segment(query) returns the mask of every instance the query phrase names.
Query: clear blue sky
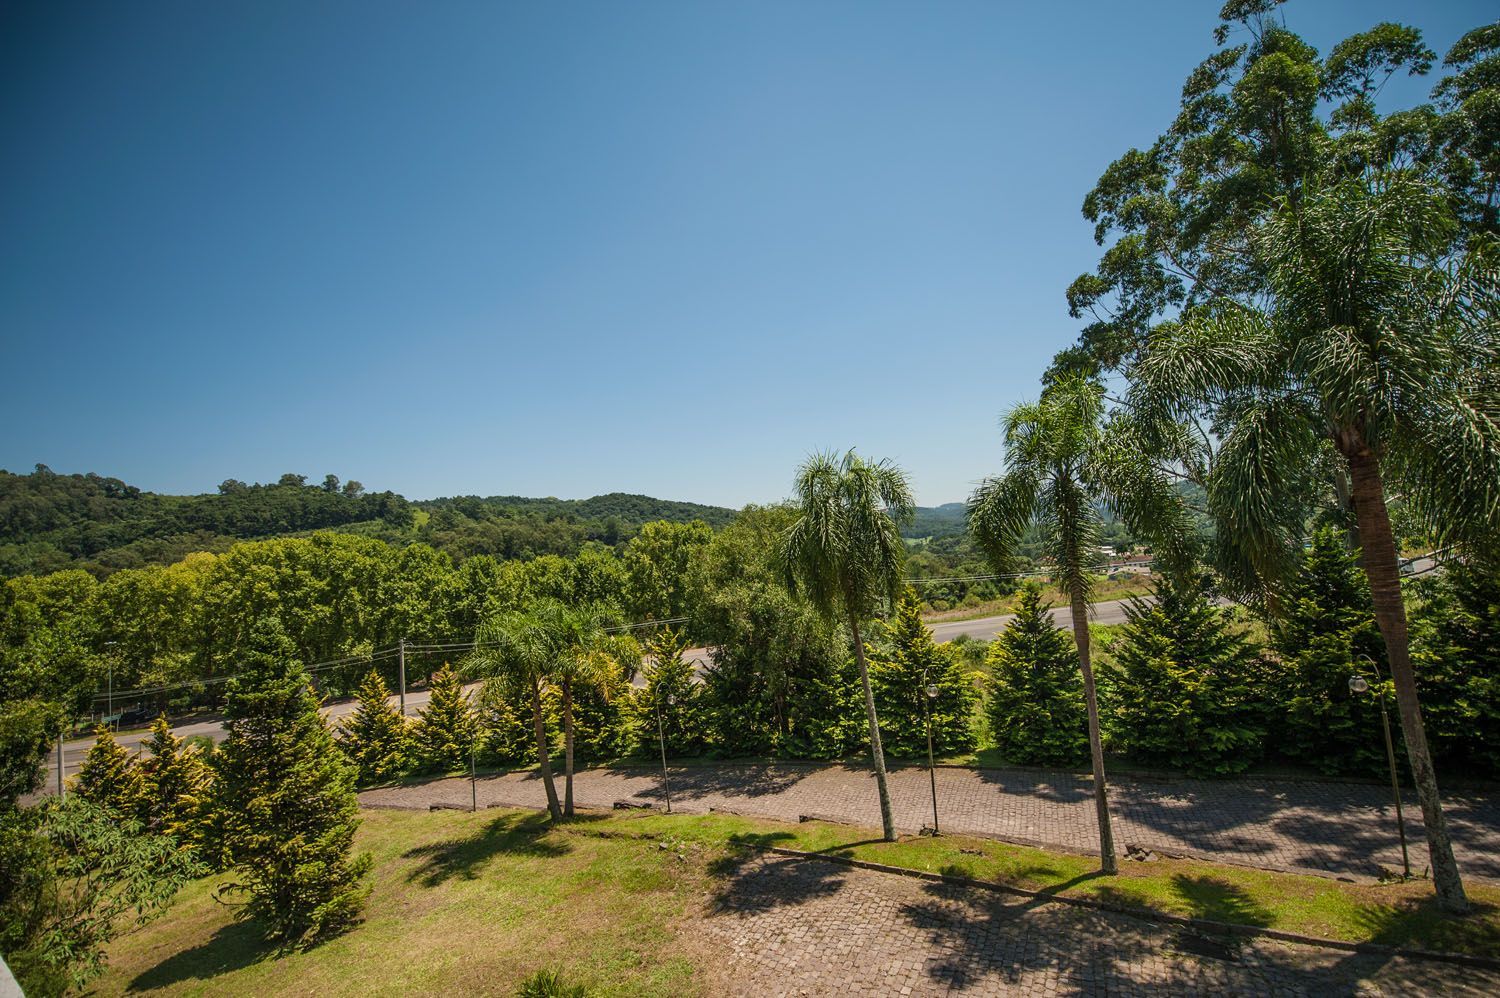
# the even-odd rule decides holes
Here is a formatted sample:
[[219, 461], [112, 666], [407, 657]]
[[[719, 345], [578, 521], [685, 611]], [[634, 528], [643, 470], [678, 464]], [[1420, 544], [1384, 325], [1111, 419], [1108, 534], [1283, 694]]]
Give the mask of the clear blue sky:
[[[1171, 119], [1186, 72], [1211, 51], [1218, 2], [1128, 3], [814, 3], [9, 3], [0, 14], [0, 467], [107, 473], [156, 491], [211, 491], [221, 479], [335, 474], [418, 498], [457, 493], [583, 496], [614, 490], [732, 505], [786, 496], [795, 466], [811, 449], [855, 447], [905, 466], [923, 504], [960, 500], [1000, 463], [997, 414], [1035, 391], [1046, 361], [1077, 335], [1062, 292], [1098, 255], [1078, 205], [1102, 169], [1129, 146], [1149, 143]], [[1485, 3], [1294, 2], [1286, 17], [1320, 48], [1385, 18], [1416, 23], [1438, 51], [1494, 13]], [[1426, 93], [1401, 81], [1393, 96]]]

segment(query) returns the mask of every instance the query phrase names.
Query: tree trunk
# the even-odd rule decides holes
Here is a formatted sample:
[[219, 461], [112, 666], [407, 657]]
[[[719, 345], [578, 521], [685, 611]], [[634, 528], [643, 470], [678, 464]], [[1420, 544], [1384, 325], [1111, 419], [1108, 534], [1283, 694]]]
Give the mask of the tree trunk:
[[1361, 561], [1369, 581], [1377, 624], [1383, 637], [1411, 769], [1423, 815], [1434, 885], [1441, 908], [1457, 913], [1468, 911], [1468, 903], [1451, 845], [1425, 733], [1409, 651], [1407, 619], [1401, 592], [1398, 554], [1389, 519], [1378, 458], [1363, 444], [1346, 451], [1352, 482], [1351, 492], [1362, 544]]
[[851, 614], [850, 620], [857, 661], [865, 699], [870, 736], [872, 761], [877, 785], [884, 837], [885, 841], [896, 841], [896, 834], [875, 704], [858, 620]]
[[571, 694], [571, 682], [565, 678], [561, 683], [563, 705], [565, 745], [565, 784], [564, 815], [570, 817], [574, 815], [573, 792], [574, 754], [573, 721]]
[[1073, 630], [1078, 652], [1085, 693], [1088, 731], [1092, 765], [1102, 873], [1111, 874], [1118, 873], [1108, 803], [1095, 683], [1091, 662], [1091, 646], [1088, 628], [1088, 607], [1081, 593], [1074, 592], [1071, 599], [1071, 613]]
[[533, 682], [533, 703], [535, 734], [537, 740], [539, 767], [543, 780], [547, 801], [549, 815], [554, 822], [562, 818], [550, 763], [540, 691], [540, 683]]

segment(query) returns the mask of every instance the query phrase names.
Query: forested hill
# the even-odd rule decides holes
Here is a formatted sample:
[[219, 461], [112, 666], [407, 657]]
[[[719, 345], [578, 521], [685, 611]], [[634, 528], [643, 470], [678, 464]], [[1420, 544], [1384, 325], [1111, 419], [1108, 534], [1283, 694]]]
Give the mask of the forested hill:
[[60, 475], [41, 465], [32, 474], [18, 475], [0, 469], [0, 577], [81, 567], [98, 574], [149, 564], [169, 564], [194, 551], [223, 551], [236, 541], [328, 529], [374, 536], [395, 544], [424, 541], [460, 559], [477, 553], [520, 559], [545, 554], [573, 555], [591, 539], [611, 545], [631, 537], [644, 522], [702, 520], [719, 527], [736, 515], [724, 508], [616, 493], [580, 500], [517, 497], [458, 497], [412, 502], [392, 492], [367, 492], [361, 484], [328, 475], [318, 484], [309, 484], [305, 476], [289, 474], [272, 484], [250, 484], [230, 479], [213, 494], [178, 496], [147, 492], [117, 479], [94, 474]]

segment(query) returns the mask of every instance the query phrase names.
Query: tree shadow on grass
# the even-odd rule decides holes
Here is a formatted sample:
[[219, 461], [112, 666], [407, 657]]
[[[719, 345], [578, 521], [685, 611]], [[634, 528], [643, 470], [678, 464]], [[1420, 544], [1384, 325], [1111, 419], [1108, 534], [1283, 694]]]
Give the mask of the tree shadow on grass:
[[247, 967], [275, 953], [275, 949], [264, 942], [262, 927], [253, 920], [236, 920], [222, 927], [207, 941], [189, 949], [177, 952], [136, 976], [126, 987], [129, 992], [160, 989], [193, 981], [203, 981]]
[[[477, 879], [481, 868], [497, 854], [536, 857], [555, 857], [570, 852], [571, 846], [565, 841], [544, 838], [553, 827], [545, 813], [514, 812], [497, 816], [472, 835], [417, 846], [403, 853], [403, 858], [422, 860], [407, 876], [407, 880], [428, 887], [437, 886], [455, 877], [467, 880]], [[598, 819], [579, 816], [568, 820], [572, 823]]]

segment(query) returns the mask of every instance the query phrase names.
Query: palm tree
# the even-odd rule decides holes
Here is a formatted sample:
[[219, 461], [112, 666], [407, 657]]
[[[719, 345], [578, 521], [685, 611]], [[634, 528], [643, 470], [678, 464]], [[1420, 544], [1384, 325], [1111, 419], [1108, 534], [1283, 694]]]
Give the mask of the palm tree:
[[578, 685], [607, 689], [609, 676], [624, 672], [616, 656], [617, 647], [606, 627], [614, 621], [612, 612], [597, 605], [570, 607], [550, 601], [539, 607], [539, 614], [551, 632], [557, 647], [551, 674], [560, 689], [564, 727], [565, 784], [563, 812], [566, 817], [573, 817], [574, 736], [573, 691]]
[[1444, 908], [1462, 912], [1468, 905], [1444, 820], [1412, 671], [1396, 544], [1387, 509], [1390, 482], [1440, 543], [1466, 543], [1475, 555], [1495, 549], [1500, 527], [1500, 344], [1495, 325], [1496, 278], [1475, 259], [1444, 260], [1455, 224], [1441, 195], [1406, 174], [1375, 173], [1304, 191], [1297, 205], [1284, 204], [1252, 241], [1270, 276], [1270, 305], [1263, 310], [1225, 300], [1158, 332], [1133, 375], [1132, 400], [1143, 409], [1170, 413], [1206, 405], [1217, 413], [1221, 444], [1207, 487], [1220, 538], [1231, 538], [1240, 556], [1273, 591], [1300, 549], [1305, 527], [1294, 491], [1332, 461], [1356, 519], [1358, 541], [1391, 671], [1410, 763], [1423, 814], [1436, 893]]
[[542, 696], [558, 657], [557, 631], [549, 615], [516, 611], [496, 616], [483, 623], [476, 634], [476, 648], [466, 661], [464, 672], [530, 692], [532, 704], [539, 765], [546, 794], [549, 814], [554, 822], [562, 817], [550, 762]]
[[814, 605], [829, 618], [842, 609], [849, 624], [865, 699], [872, 755], [885, 840], [894, 842], [896, 834], [874, 700], [867, 665], [860, 623], [873, 617], [882, 605], [893, 605], [904, 583], [905, 546], [898, 527], [914, 513], [914, 500], [905, 474], [887, 461], [872, 462], [861, 459], [852, 449], [841, 457], [831, 453], [812, 455], [799, 470], [796, 480], [798, 517], [783, 536], [781, 555], [790, 587], [803, 586]]
[[999, 566], [1012, 558], [1023, 533], [1034, 522], [1040, 524], [1060, 588], [1069, 594], [1073, 629], [1085, 692], [1102, 870], [1111, 874], [1117, 870], [1109, 813], [1088, 622], [1102, 521], [1101, 509], [1110, 507], [1124, 517], [1133, 529], [1170, 547], [1181, 533], [1181, 505], [1166, 475], [1131, 451], [1103, 427], [1103, 387], [1075, 376], [1060, 380], [1047, 388], [1038, 402], [1015, 406], [1003, 419], [1007, 471], [1002, 477], [986, 479], [969, 499], [969, 526], [979, 544]]

